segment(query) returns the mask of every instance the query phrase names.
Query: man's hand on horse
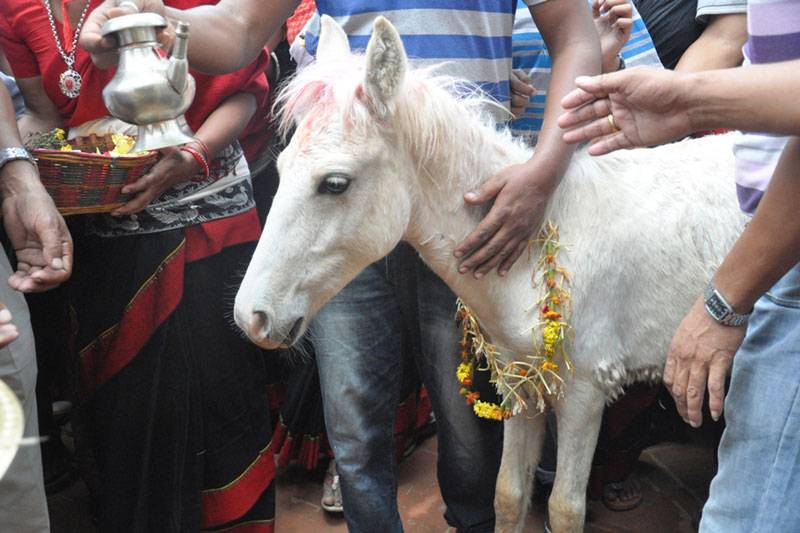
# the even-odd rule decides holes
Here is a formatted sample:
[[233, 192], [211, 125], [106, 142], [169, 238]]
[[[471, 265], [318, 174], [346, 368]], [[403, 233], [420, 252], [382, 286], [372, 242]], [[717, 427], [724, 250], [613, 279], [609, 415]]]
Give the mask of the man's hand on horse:
[[477, 280], [496, 267], [501, 276], [506, 274], [527, 247], [529, 240], [541, 223], [545, 206], [557, 181], [541, 172], [536, 173], [536, 166], [530, 162], [509, 166], [493, 176], [479, 188], [464, 195], [467, 204], [480, 205], [493, 201], [492, 208], [472, 233], [458, 245], [454, 253], [460, 259], [459, 272], [463, 274], [472, 272]]
[[692, 76], [688, 74], [646, 67], [637, 68], [591, 77], [578, 77], [575, 81], [577, 88], [562, 98], [562, 105], [567, 112], [558, 117], [558, 125], [567, 131], [563, 135], [563, 140], [568, 143], [590, 141], [588, 152], [592, 155], [600, 155], [621, 149], [658, 145], [679, 139], [693, 132], [686, 96], [692, 89]]
[[701, 297], [695, 303], [689, 313], [680, 324], [670, 346], [665, 367], [663, 380], [675, 401], [678, 412], [687, 423], [696, 428], [702, 424], [702, 406], [706, 388], [709, 394], [709, 408], [713, 419], [717, 421], [722, 412], [726, 377], [730, 370], [733, 358], [745, 335], [745, 327], [732, 327], [719, 324], [705, 310], [704, 302]]
[[118, 58], [116, 40], [101, 35], [102, 26], [109, 20], [113, 18], [138, 12], [150, 12], [164, 15], [168, 22], [168, 26], [159, 32], [158, 38], [165, 50], [170, 50], [174, 39], [174, 33], [170, 19], [166, 17], [166, 11], [162, 0], [106, 0], [90, 13], [85, 22], [79, 39], [80, 45], [90, 53], [94, 64], [101, 68], [108, 68], [116, 65]]

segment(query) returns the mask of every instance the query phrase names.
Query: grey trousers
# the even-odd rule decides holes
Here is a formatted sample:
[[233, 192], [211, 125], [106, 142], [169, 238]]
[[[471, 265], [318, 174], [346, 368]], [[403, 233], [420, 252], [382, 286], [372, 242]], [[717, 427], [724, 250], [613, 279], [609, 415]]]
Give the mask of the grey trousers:
[[[0, 350], [0, 377], [16, 394], [22, 404], [25, 421], [25, 437], [38, 435], [38, 421], [35, 389], [37, 374], [36, 353], [28, 308], [23, 295], [10, 288], [6, 281], [12, 273], [10, 264], [4, 252], [0, 248], [0, 301], [7, 306], [13, 316], [13, 323], [18, 327], [19, 338]], [[50, 528], [44, 486], [40, 447], [36, 444], [21, 446], [7, 472], [0, 481], [0, 531], [19, 533], [35, 533], [48, 532]]]

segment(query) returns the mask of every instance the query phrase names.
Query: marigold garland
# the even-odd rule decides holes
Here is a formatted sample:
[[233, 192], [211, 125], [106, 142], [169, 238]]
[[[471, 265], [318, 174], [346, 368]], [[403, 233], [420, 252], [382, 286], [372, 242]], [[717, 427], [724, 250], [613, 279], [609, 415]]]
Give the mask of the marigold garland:
[[[572, 371], [572, 365], [565, 348], [567, 337], [571, 329], [568, 323], [570, 296], [568, 289], [570, 282], [569, 273], [557, 265], [557, 256], [561, 249], [557, 226], [549, 221], [531, 246], [539, 245], [540, 254], [532, 278], [533, 287], [541, 285], [546, 290], [535, 306], [539, 309], [538, 322], [531, 327], [533, 353], [525, 355], [522, 359], [505, 363], [500, 360], [497, 348], [484, 337], [477, 318], [471, 309], [459, 299], [456, 317], [462, 326], [461, 361], [455, 374], [462, 387], [460, 392], [478, 417], [496, 420], [505, 420], [527, 408], [527, 401], [534, 399], [536, 408], [540, 413], [544, 410], [547, 398], [556, 399], [563, 395], [563, 380], [559, 373], [561, 368], [559, 361], [567, 370]], [[475, 370], [491, 372], [491, 379], [503, 399], [500, 404], [480, 400], [479, 392], [471, 390]]]

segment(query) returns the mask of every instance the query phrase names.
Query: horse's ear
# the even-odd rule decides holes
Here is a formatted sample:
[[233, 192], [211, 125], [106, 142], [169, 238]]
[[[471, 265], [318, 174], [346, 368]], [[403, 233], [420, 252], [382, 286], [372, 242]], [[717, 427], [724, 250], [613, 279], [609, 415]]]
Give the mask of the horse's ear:
[[367, 47], [366, 56], [366, 69], [364, 86], [366, 94], [374, 108], [379, 114], [384, 115], [388, 114], [389, 105], [402, 86], [406, 74], [407, 60], [402, 40], [394, 27], [386, 18], [380, 16], [374, 21], [372, 34]]
[[322, 15], [319, 40], [317, 48], [317, 53], [316, 57], [318, 61], [323, 61], [338, 59], [345, 57], [350, 54], [350, 48], [347, 36], [342, 28], [334, 19], [327, 15]]

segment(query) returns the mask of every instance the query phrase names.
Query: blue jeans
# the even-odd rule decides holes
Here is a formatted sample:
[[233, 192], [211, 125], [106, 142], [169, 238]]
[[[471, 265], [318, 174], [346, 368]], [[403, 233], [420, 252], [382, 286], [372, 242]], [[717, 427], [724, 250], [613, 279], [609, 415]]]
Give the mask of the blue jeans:
[[757, 303], [750, 319], [745, 339], [734, 359], [731, 383], [725, 402], [726, 426], [719, 448], [719, 469], [711, 485], [709, 498], [704, 508], [700, 529], [702, 533], [733, 533], [737, 532], [782, 533], [800, 532], [800, 390], [800, 265], [796, 265]]
[[464, 532], [489, 532], [494, 530], [493, 498], [502, 445], [502, 424], [476, 418], [460, 395], [455, 373], [459, 360], [459, 331], [454, 321], [455, 296], [439, 278], [425, 267], [413, 251], [402, 245], [386, 258], [371, 265], [323, 308], [315, 319], [312, 331], [322, 390], [326, 427], [340, 476], [345, 516], [351, 533], [388, 533], [403, 531], [396, 501], [397, 490], [393, 433], [394, 417], [399, 398], [401, 352], [404, 346], [404, 319], [410, 318], [401, 302], [416, 279], [418, 318], [411, 326], [420, 328], [420, 346], [418, 363], [423, 381], [427, 387], [437, 419], [438, 443], [438, 481], [447, 509], [445, 517], [451, 525]]

